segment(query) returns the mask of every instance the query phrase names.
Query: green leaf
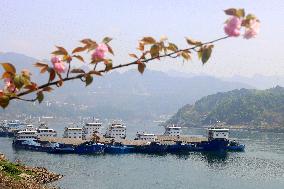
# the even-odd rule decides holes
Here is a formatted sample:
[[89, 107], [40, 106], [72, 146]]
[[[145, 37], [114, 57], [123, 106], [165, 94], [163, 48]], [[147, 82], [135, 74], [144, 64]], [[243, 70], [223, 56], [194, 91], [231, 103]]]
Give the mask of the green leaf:
[[109, 37], [105, 37], [102, 42], [106, 44], [110, 42], [110, 41], [113, 39]]
[[44, 99], [44, 95], [42, 91], [38, 91], [40, 92], [37, 92], [37, 99], [40, 104], [43, 100]]
[[146, 64], [144, 63], [139, 63], [138, 66], [138, 70], [142, 75], [146, 67]]
[[209, 59], [211, 55], [212, 51], [213, 45], [208, 45], [210, 46], [205, 46], [205, 48], [203, 48], [202, 54], [202, 58], [201, 59], [203, 64], [205, 64]]
[[1, 63], [1, 64], [5, 71], [11, 73], [11, 74], [15, 74], [16, 73], [16, 69], [15, 68], [12, 64], [8, 63]]
[[155, 44], [151, 46], [150, 53], [152, 58], [158, 57], [159, 55], [159, 46]]
[[20, 75], [16, 75], [14, 78], [14, 80], [13, 80], [15, 85], [17, 89], [21, 89], [24, 84], [24, 81], [23, 83], [24, 77], [23, 79]]
[[9, 101], [10, 101], [9, 97], [5, 95], [1, 95], [3, 96], [0, 96], [0, 106], [4, 109], [9, 105]]
[[93, 78], [90, 74], [86, 74], [86, 81], [85, 79], [86, 86], [90, 85], [92, 83], [93, 79]]
[[144, 39], [143, 37], [141, 41], [145, 44], [155, 44], [156, 42], [156, 40], [152, 37], [144, 37]]
[[111, 61], [110, 63], [106, 64], [105, 71], [107, 72], [111, 70], [113, 65], [112, 65]]

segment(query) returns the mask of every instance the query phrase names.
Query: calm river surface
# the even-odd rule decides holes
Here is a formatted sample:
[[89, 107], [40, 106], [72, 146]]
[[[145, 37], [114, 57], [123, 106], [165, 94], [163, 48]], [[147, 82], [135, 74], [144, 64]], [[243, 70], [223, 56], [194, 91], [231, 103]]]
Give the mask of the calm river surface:
[[[167, 189], [207, 189], [211, 188], [226, 189], [254, 188], [261, 189], [282, 189], [284, 185], [284, 133], [245, 131], [231, 131], [231, 137], [237, 137], [241, 143], [246, 144], [246, 151], [242, 153], [229, 153], [223, 156], [211, 154], [193, 153], [181, 156], [175, 155], [167, 155], [161, 156], [136, 154], [114, 155], [63, 155], [49, 154], [40, 152], [20, 151], [13, 150], [11, 146], [12, 139], [6, 138], [0, 138], [0, 151], [6, 154], [11, 161], [20, 160], [29, 165], [46, 167], [50, 170], [65, 175], [62, 179], [55, 184], [65, 189], [92, 189], [96, 188], [101, 189], [143, 189], [147, 188], [160, 189], [160, 188]], [[195, 134], [206, 134], [204, 129], [192, 129], [188, 130], [184, 130], [184, 133]], [[128, 125], [129, 131], [132, 136], [139, 127]], [[161, 131], [161, 128], [155, 126], [151, 131]]]

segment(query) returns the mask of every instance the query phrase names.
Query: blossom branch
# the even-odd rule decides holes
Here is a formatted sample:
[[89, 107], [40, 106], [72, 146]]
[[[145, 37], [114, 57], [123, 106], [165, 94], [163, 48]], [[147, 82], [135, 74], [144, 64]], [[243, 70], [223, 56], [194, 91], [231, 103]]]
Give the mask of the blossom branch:
[[[117, 65], [112, 67], [111, 70], [113, 70], [129, 66], [139, 64], [139, 62], [147, 63], [155, 59], [165, 58], [166, 57], [170, 57], [177, 54], [181, 52], [195, 49], [204, 45], [211, 44], [225, 39], [229, 37], [230, 36], [225, 36], [214, 40], [199, 44], [189, 48], [182, 49], [169, 53], [155, 57], [150, 58], [143, 60], [139, 59], [129, 63]], [[68, 77], [64, 78], [64, 79], [51, 82], [38, 86], [36, 90], [28, 90], [17, 94], [17, 97], [11, 97], [10, 100], [15, 99], [19, 99], [17, 98], [45, 88], [46, 87], [57, 85], [58, 85], [59, 82], [63, 81], [63, 82], [71, 80], [81, 79], [81, 81], [86, 74], [82, 74], [84, 73], [80, 74], [76, 75], [78, 76]], [[104, 69], [98, 71], [99, 73], [103, 73], [108, 72]], [[89, 73], [92, 74], [94, 73]]]

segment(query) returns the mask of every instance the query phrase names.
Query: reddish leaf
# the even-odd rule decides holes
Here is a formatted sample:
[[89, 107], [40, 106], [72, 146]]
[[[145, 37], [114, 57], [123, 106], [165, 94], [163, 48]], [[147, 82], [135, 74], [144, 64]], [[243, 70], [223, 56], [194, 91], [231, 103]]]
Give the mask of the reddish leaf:
[[72, 68], [71, 73], [85, 73], [85, 71], [81, 69], [73, 69]]
[[4, 72], [2, 75], [2, 79], [8, 78], [12, 78], [13, 74], [9, 72]]
[[9, 101], [10, 101], [9, 97], [5, 95], [1, 95], [3, 96], [0, 96], [0, 106], [4, 109], [9, 105]]
[[31, 84], [24, 87], [26, 89], [28, 89], [33, 91], [37, 89], [37, 84], [33, 82], [31, 82]]
[[86, 86], [90, 85], [92, 83], [93, 79], [93, 78], [90, 74], [86, 74], [86, 77], [85, 75], [86, 81], [85, 79]]
[[47, 71], [48, 67], [47, 65], [47, 67], [43, 67], [40, 71], [40, 73], [45, 73]]
[[156, 42], [156, 40], [152, 37], [144, 37], [144, 39], [143, 37], [141, 41], [145, 44], [155, 44]]
[[146, 67], [146, 65], [144, 63], [140, 63], [139, 65], [138, 63], [138, 70], [142, 75], [144, 71]]
[[82, 56], [78, 55], [73, 55], [74, 58], [76, 58], [81, 61], [84, 62], [84, 58]]
[[36, 67], [40, 67], [38, 68], [44, 67], [48, 67], [48, 65], [44, 63], [43, 63], [38, 62], [33, 65]]
[[75, 48], [72, 52], [72, 54], [79, 52], [85, 51], [87, 48], [87, 46], [83, 47], [79, 47]]
[[90, 74], [94, 74], [100, 76], [102, 76], [101, 72], [100, 72], [93, 70], [88, 73]]
[[55, 79], [56, 73], [54, 69], [50, 68], [49, 72], [50, 74], [49, 78], [49, 82], [53, 81]]
[[235, 8], [232, 8], [224, 10], [225, 14], [233, 16], [237, 16], [236, 15], [237, 10]]
[[42, 91], [45, 91], [50, 92], [54, 89], [48, 86], [42, 89]]
[[16, 73], [16, 69], [15, 68], [12, 64], [8, 63], [1, 63], [1, 64], [5, 71], [11, 73], [11, 74], [15, 74]]
[[201, 45], [202, 44], [201, 41], [199, 41], [189, 38], [186, 37], [186, 40], [189, 45]]
[[129, 54], [130, 57], [138, 59], [137, 55], [135, 54]]
[[108, 46], [108, 50], [113, 56], [114, 54], [114, 53], [110, 45], [106, 44], [107, 48]]

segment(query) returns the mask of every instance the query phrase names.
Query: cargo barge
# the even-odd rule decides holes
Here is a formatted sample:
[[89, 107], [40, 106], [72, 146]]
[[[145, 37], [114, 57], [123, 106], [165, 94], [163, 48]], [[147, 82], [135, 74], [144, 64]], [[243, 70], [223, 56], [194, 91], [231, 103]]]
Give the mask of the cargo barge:
[[175, 140], [161, 140], [162, 137], [158, 137], [154, 141], [148, 142], [147, 141], [131, 140], [128, 141], [124, 139], [119, 142], [115, 142], [114, 140], [109, 141], [105, 138], [101, 137], [96, 137], [96, 140], [92, 140], [88, 141], [80, 140], [82, 142], [76, 143], [67, 143], [56, 141], [56, 137], [53, 137], [53, 140], [44, 140], [40, 138], [34, 133], [32, 131], [22, 132], [17, 136], [13, 142], [13, 147], [16, 149], [21, 149], [51, 153], [66, 154], [66, 153], [83, 154], [124, 154], [131, 153], [154, 154], [165, 154], [169, 153], [178, 154], [185, 154], [191, 152], [211, 152], [228, 151], [239, 152], [244, 151], [246, 145], [239, 144], [238, 142], [229, 140], [229, 129], [219, 128], [209, 128], [208, 131], [208, 136], [207, 140], [195, 141], [189, 141], [185, 142], [181, 136], [167, 136], [170, 137], [175, 138]]

